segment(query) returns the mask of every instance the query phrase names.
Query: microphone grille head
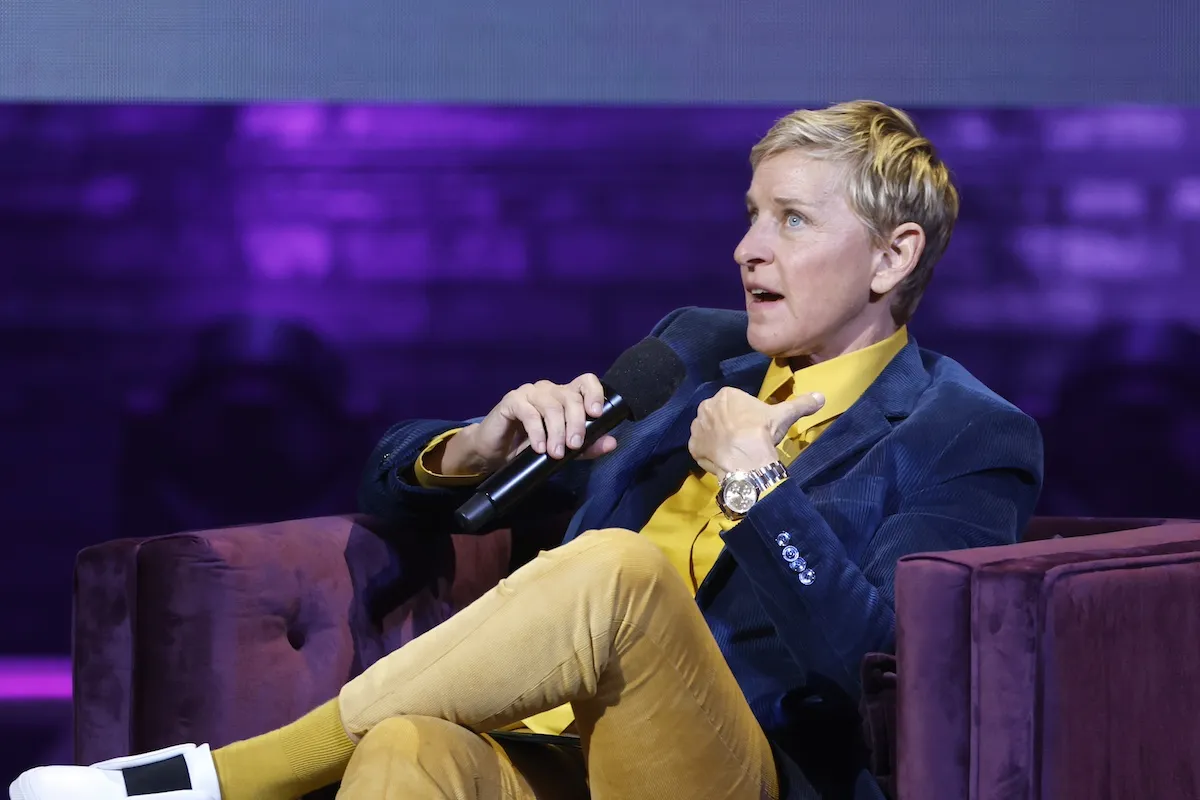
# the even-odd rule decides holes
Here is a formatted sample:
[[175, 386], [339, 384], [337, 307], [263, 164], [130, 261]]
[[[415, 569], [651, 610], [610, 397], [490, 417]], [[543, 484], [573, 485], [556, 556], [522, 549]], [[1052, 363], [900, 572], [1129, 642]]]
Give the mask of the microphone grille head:
[[662, 407], [676, 391], [685, 377], [686, 369], [682, 360], [666, 343], [654, 337], [647, 337], [620, 355], [602, 378], [606, 386], [624, 399], [629, 408], [632, 419], [637, 421]]

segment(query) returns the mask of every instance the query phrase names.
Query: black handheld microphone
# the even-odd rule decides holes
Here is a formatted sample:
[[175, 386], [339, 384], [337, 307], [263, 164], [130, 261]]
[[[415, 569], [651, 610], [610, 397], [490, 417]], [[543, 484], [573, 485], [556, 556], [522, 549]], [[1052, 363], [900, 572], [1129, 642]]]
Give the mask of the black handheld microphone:
[[465, 531], [471, 533], [483, 530], [585, 449], [626, 419], [639, 420], [665, 405], [681, 384], [685, 375], [685, 366], [677, 354], [658, 338], [648, 337], [621, 354], [601, 380], [605, 393], [605, 402], [600, 416], [587, 418], [583, 446], [576, 450], [567, 449], [563, 459], [555, 459], [526, 448], [481, 484], [474, 495], [455, 512], [456, 522]]

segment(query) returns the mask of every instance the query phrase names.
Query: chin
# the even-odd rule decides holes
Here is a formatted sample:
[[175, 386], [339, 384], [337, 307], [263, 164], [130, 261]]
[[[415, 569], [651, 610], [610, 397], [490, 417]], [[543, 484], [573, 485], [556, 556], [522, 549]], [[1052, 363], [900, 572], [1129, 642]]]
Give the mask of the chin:
[[797, 344], [795, 338], [784, 336], [777, 330], [772, 330], [764, 326], [751, 323], [748, 328], [747, 339], [752, 349], [763, 355], [773, 358], [793, 357], [804, 350], [803, 346]]

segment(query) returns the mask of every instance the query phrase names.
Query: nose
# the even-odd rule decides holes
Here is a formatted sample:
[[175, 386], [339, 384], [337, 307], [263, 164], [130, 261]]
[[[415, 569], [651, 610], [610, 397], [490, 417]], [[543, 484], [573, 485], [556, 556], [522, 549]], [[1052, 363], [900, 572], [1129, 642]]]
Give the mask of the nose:
[[735, 249], [734, 254], [735, 261], [743, 267], [751, 271], [756, 267], [770, 262], [773, 258], [773, 253], [768, 243], [760, 231], [757, 225], [751, 225]]

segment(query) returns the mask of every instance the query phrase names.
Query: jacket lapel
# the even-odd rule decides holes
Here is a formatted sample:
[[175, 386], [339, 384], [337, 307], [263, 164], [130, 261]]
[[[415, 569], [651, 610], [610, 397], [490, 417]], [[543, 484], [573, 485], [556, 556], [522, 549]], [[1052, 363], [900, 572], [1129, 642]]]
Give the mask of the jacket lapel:
[[919, 349], [912, 338], [858, 400], [844, 413], [811, 445], [805, 449], [789, 468], [789, 477], [806, 486], [830, 469], [868, 449], [891, 431], [895, 422], [908, 416], [922, 391], [927, 387], [930, 379], [922, 364]]
[[[720, 369], [721, 378], [700, 384], [693, 392], [657, 446], [657, 451], [666, 451], [681, 448], [685, 450], [691, 434], [691, 427], [700, 404], [714, 396], [721, 388], [732, 387], [755, 395], [760, 388], [770, 362], [769, 358], [754, 352], [721, 362]], [[696, 464], [688, 458], [692, 467]]]
[[721, 363], [721, 379], [705, 382], [696, 387], [654, 447], [647, 464], [643, 466], [641, 479], [631, 483], [617, 502], [608, 525], [638, 530], [642, 528], [665, 499], [678, 489], [688, 474], [698, 467], [687, 448], [698, 406], [726, 386], [735, 387], [753, 394], [758, 392], [770, 360], [754, 352]]
[[770, 358], [756, 352], [752, 352], [725, 360], [720, 365], [720, 370], [723, 380], [722, 384], [717, 385], [718, 390], [722, 385], [734, 387], [751, 394], [757, 394], [760, 389], [770, 363]]
[[[696, 466], [686, 448], [697, 406], [726, 385], [754, 394], [758, 392], [771, 359], [754, 352], [720, 362], [720, 379], [699, 383], [687, 381], [667, 405], [636, 425], [636, 435], [622, 438], [623, 428], [634, 434], [635, 427], [623, 425], [613, 432], [620, 443], [616, 452], [595, 465], [589, 485], [590, 498], [572, 520], [567, 540], [586, 530], [602, 527], [641, 528], [657, 508]], [[930, 379], [924, 368], [916, 342], [911, 337], [907, 345], [895, 357], [861, 398], [834, 422], [813, 445], [805, 449], [789, 468], [789, 476], [806, 486], [828, 470], [870, 447], [890, 432], [894, 422], [907, 416]]]
[[[583, 532], [592, 529], [618, 526], [614, 519], [614, 510], [631, 485], [645, 492], [656, 489], [665, 482], [664, 470], [654, 470], [656, 457], [663, 452], [661, 443], [683, 414], [696, 390], [695, 380], [688, 378], [667, 404], [637, 424], [624, 423], [612, 431], [618, 442], [616, 451], [597, 462], [592, 469], [588, 484], [588, 500], [576, 513], [569, 526], [564, 541], [568, 541]], [[645, 485], [647, 475], [654, 477], [650, 488]]]
[[568, 533], [568, 539], [585, 530], [600, 527], [623, 527], [639, 530], [667, 496], [676, 490], [696, 464], [686, 449], [698, 405], [725, 386], [734, 386], [750, 393], [757, 393], [770, 360], [755, 352], [721, 362], [720, 379], [698, 383], [687, 381], [667, 405], [644, 420], [632, 441], [622, 440], [620, 428], [613, 433], [619, 440], [618, 450], [597, 467], [590, 482], [594, 495], [574, 518]]
[[867, 449], [890, 432], [892, 427], [880, 408], [869, 398], [864, 396], [832, 423], [829, 427], [815, 442], [804, 449], [788, 468], [789, 478], [806, 486], [829, 469]]

